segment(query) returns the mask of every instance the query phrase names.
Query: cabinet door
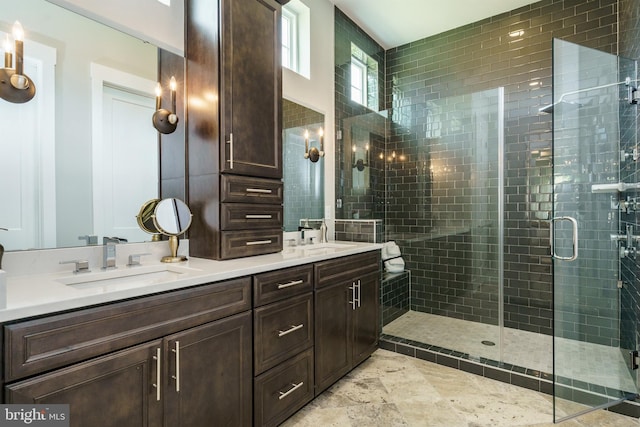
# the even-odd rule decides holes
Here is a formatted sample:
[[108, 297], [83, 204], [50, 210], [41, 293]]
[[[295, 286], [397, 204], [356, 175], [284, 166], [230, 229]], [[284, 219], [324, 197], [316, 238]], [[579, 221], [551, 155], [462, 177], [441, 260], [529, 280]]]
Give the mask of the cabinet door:
[[315, 366], [316, 396], [327, 388], [350, 370], [351, 366], [351, 324], [352, 310], [351, 297], [352, 293], [347, 284], [340, 284], [316, 290], [315, 303], [315, 349], [316, 355]]
[[165, 426], [170, 427], [250, 426], [252, 422], [252, 348], [251, 311], [240, 314], [169, 336], [165, 340], [168, 370], [165, 398]]
[[221, 136], [224, 142], [221, 146], [221, 171], [235, 174], [275, 178], [282, 178], [281, 89], [281, 48], [280, 25], [281, 7], [275, 0], [222, 0], [222, 63]]
[[379, 334], [379, 273], [372, 273], [362, 277], [356, 281], [357, 288], [357, 301], [356, 308], [353, 312], [353, 366], [360, 363], [373, 353], [377, 347]]
[[159, 340], [65, 368], [5, 387], [6, 403], [23, 404], [70, 404], [70, 426], [123, 427], [162, 426], [162, 394], [164, 390], [160, 389], [160, 400], [155, 386], [161, 367], [155, 357], [163, 345]]

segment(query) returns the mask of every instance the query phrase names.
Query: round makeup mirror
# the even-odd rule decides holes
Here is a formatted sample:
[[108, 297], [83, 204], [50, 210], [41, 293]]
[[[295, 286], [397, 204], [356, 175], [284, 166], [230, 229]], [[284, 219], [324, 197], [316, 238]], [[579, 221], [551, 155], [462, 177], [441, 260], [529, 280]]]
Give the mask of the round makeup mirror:
[[171, 252], [171, 256], [166, 256], [161, 259], [162, 262], [180, 262], [188, 259], [184, 256], [178, 256], [177, 251], [179, 243], [177, 236], [186, 232], [191, 224], [192, 216], [190, 209], [182, 200], [174, 198], [160, 200], [156, 205], [152, 217], [153, 224], [158, 232], [169, 237], [169, 244]]
[[159, 241], [161, 237], [159, 230], [156, 227], [153, 220], [153, 216], [157, 205], [160, 201], [160, 199], [151, 199], [143, 204], [138, 215], [136, 216], [139, 227], [144, 231], [152, 235], [152, 241]]

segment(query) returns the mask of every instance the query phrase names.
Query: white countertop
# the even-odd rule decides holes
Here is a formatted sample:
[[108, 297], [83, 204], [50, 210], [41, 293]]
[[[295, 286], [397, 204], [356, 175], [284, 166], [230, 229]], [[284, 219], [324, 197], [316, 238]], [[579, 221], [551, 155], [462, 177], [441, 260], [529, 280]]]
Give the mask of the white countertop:
[[89, 273], [73, 274], [72, 266], [64, 265], [64, 271], [47, 272], [37, 272], [33, 274], [11, 275], [11, 271], [3, 278], [6, 282], [6, 307], [0, 310], [0, 322], [4, 322], [136, 297], [260, 273], [380, 249], [383, 245], [357, 242], [329, 242], [324, 248], [322, 244], [295, 248], [288, 248], [279, 253], [222, 261], [194, 258], [178, 263], [160, 263], [158, 256], [148, 260], [143, 256], [141, 266], [129, 267], [119, 261], [117, 269], [105, 271], [98, 268]]

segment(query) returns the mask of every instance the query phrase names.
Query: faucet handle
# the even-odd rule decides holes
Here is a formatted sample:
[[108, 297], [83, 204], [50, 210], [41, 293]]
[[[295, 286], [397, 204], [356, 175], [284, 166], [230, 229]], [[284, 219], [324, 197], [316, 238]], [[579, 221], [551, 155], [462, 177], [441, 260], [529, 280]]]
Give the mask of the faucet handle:
[[141, 265], [140, 260], [141, 257], [144, 256], [151, 255], [151, 253], [140, 253], [136, 254], [130, 254], [128, 257], [128, 261], [127, 266], [131, 267], [133, 266], [137, 266]]
[[78, 237], [78, 240], [85, 240], [87, 245], [97, 245], [98, 239], [97, 235], [83, 235]]
[[80, 273], [85, 273], [90, 272], [89, 268], [89, 264], [88, 260], [69, 260], [67, 261], [60, 261], [60, 264], [75, 264], [75, 270], [73, 271], [75, 274]]

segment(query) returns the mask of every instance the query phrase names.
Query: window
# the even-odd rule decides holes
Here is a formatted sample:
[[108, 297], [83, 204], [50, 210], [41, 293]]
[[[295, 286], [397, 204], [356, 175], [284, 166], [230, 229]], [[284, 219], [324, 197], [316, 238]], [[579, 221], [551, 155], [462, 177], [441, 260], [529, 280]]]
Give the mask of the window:
[[298, 37], [297, 30], [297, 15], [290, 10], [283, 7], [282, 14], [282, 65], [287, 68], [297, 71], [297, 41]]
[[351, 100], [371, 109], [375, 111], [379, 110], [378, 99], [378, 63], [352, 42], [351, 47], [351, 64], [350, 68], [351, 76]]
[[310, 77], [310, 9], [299, 0], [292, 0], [282, 8], [282, 66], [291, 70], [308, 78]]
[[351, 99], [356, 102], [362, 105], [367, 105], [367, 87], [366, 83], [367, 69], [366, 65], [352, 56], [351, 65]]

